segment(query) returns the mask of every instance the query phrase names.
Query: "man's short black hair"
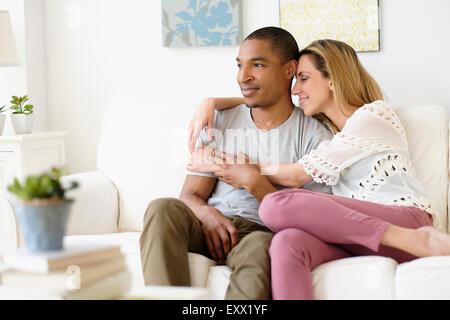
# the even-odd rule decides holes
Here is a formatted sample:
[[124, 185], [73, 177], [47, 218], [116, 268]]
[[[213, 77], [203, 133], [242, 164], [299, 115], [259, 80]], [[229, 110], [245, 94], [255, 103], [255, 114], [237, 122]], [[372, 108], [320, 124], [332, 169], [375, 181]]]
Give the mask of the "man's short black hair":
[[295, 39], [292, 34], [282, 28], [270, 26], [256, 30], [246, 37], [244, 41], [253, 39], [269, 41], [273, 49], [278, 52], [281, 63], [283, 64], [291, 60], [299, 60], [299, 48], [297, 43]]

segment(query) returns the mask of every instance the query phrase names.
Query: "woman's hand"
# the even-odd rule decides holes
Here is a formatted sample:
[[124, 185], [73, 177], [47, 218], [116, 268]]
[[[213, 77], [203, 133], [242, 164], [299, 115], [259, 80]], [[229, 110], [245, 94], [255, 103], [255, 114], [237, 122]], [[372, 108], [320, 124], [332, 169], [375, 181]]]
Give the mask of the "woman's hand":
[[216, 150], [206, 145], [201, 145], [196, 147], [190, 155], [188, 162], [187, 169], [191, 171], [210, 173], [222, 169], [220, 165], [245, 164], [250, 164], [250, 159], [246, 154], [239, 152], [237, 156]]
[[246, 153], [240, 152], [239, 151], [237, 155], [230, 154], [223, 152], [219, 151], [215, 151], [214, 154], [215, 162], [218, 164], [250, 164], [250, 159]]
[[190, 155], [188, 162], [187, 169], [191, 171], [210, 173], [220, 168], [216, 164], [224, 163], [220, 159], [215, 157], [215, 150], [207, 145], [202, 145], [194, 149], [194, 150]]
[[201, 131], [206, 125], [207, 128], [207, 137], [209, 141], [213, 141], [214, 139], [213, 133], [212, 129], [214, 124], [215, 110], [223, 110], [235, 107], [245, 102], [242, 97], [232, 97], [228, 98], [207, 98], [203, 99], [198, 107], [194, 116], [190, 123], [188, 130], [188, 147], [191, 153], [194, 151], [197, 138]]
[[196, 141], [198, 136], [203, 128], [207, 125], [207, 136], [209, 141], [213, 141], [212, 128], [213, 128], [215, 112], [215, 98], [204, 98], [201, 102], [196, 111], [189, 125], [188, 132], [188, 145], [190, 152], [194, 152]]

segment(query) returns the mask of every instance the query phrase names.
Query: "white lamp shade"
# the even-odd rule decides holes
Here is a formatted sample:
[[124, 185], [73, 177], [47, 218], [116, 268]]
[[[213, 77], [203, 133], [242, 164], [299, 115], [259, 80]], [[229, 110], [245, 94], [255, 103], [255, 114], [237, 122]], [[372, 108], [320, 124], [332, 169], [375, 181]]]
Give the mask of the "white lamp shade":
[[16, 44], [12, 28], [9, 12], [4, 10], [0, 10], [0, 67], [5, 66], [16, 66], [20, 65], [20, 62]]

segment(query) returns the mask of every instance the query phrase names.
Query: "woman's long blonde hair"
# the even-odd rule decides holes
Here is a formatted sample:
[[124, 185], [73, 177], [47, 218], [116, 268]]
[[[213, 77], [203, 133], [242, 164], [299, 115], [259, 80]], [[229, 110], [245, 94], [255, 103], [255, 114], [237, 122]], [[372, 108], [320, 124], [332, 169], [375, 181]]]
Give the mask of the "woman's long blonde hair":
[[[313, 64], [325, 77], [330, 78], [332, 84], [334, 88], [334, 95], [336, 103], [343, 114], [346, 115], [345, 109], [349, 107], [359, 107], [377, 100], [384, 100], [382, 92], [380, 88], [376, 82], [365, 69], [360, 62], [354, 49], [349, 45], [341, 41], [335, 40], [326, 39], [314, 41], [300, 52], [300, 57], [303, 55], [309, 55]], [[328, 123], [336, 134], [338, 130], [332, 121], [322, 113], [315, 116], [318, 119]]]

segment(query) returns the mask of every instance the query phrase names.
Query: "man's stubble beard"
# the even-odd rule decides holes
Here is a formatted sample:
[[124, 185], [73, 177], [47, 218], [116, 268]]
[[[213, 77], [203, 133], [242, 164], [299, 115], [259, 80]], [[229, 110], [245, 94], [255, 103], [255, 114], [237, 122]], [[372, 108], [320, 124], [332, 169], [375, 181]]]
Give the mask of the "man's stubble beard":
[[251, 103], [247, 103], [244, 99], [244, 102], [245, 106], [251, 109], [263, 108], [261, 107], [263, 106], [259, 103], [257, 102]]

